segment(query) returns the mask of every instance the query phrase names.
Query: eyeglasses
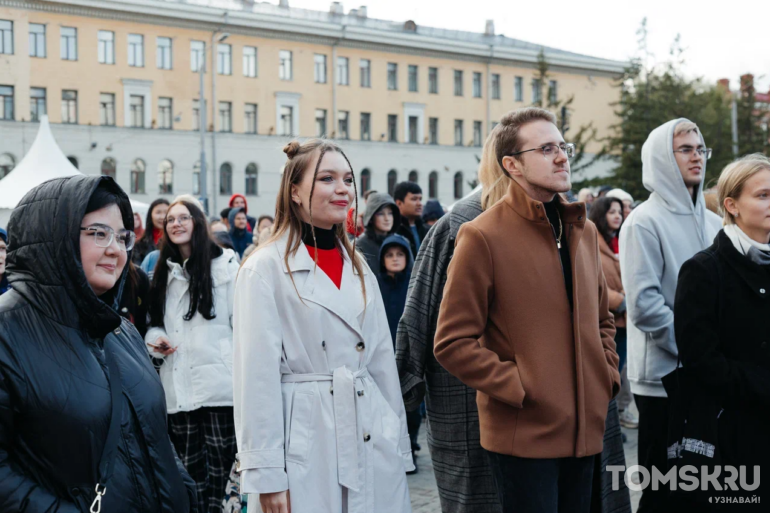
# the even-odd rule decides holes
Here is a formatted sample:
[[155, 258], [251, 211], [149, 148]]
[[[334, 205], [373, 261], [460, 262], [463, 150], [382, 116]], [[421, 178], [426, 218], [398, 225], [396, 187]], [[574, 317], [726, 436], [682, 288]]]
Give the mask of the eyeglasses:
[[712, 148], [705, 148], [701, 147], [695, 148], [690, 147], [686, 147], [678, 150], [672, 150], [676, 153], [681, 153], [689, 158], [693, 153], [693, 151], [697, 152], [700, 156], [705, 157], [706, 161], [710, 159], [712, 155]]
[[176, 221], [180, 221], [178, 222], [183, 225], [185, 224], [192, 219], [192, 216], [188, 215], [182, 215], [176, 218], [172, 217], [167, 217], [166, 220], [167, 225], [174, 225]]
[[[96, 227], [81, 227], [80, 230], [87, 232], [86, 236], [92, 236], [97, 247], [105, 248], [109, 247], [116, 238], [116, 233], [111, 227], [101, 226]], [[119, 248], [124, 251], [130, 251], [134, 246], [136, 236], [134, 232], [129, 230], [124, 229], [117, 232], [117, 240]]]
[[513, 156], [528, 152], [541, 150], [545, 159], [555, 159], [559, 152], [560, 151], [564, 152], [567, 158], [573, 158], [575, 154], [575, 145], [572, 143], [563, 143], [558, 145], [554, 144], [549, 144], [536, 148], [525, 150], [510, 154], [507, 156]]

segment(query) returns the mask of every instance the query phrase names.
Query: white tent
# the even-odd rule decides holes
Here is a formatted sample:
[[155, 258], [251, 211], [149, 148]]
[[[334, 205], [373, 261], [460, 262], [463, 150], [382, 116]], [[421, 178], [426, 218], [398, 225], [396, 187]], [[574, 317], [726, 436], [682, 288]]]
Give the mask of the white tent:
[[0, 226], [7, 226], [11, 213], [25, 194], [38, 185], [50, 179], [81, 174], [66, 157], [57, 144], [51, 132], [47, 116], [43, 116], [40, 122], [40, 127], [37, 135], [31, 147], [20, 163], [5, 177], [0, 182]]

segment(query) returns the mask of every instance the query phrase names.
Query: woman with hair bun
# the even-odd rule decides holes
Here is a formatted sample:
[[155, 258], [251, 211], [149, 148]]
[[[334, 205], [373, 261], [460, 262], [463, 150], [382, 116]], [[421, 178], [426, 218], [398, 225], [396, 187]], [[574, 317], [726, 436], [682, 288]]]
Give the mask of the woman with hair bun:
[[243, 263], [236, 285], [234, 325], [235, 351], [235, 419], [242, 493], [257, 494], [264, 513], [409, 513], [411, 508], [405, 472], [412, 469], [411, 447], [387, 318], [376, 279], [344, 232], [347, 211], [356, 196], [354, 173], [345, 154], [335, 143], [315, 139], [304, 143], [292, 142], [284, 148], [287, 158], [278, 195], [273, 236]]

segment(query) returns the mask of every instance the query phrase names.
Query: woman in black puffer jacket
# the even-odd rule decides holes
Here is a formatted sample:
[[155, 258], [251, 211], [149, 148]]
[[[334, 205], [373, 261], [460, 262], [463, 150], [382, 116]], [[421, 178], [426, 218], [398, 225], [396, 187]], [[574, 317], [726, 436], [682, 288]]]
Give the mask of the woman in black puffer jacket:
[[[111, 178], [80, 175], [48, 181], [29, 192], [14, 211], [9, 224], [11, 247], [8, 256], [8, 273], [13, 289], [0, 298], [0, 511], [84, 513], [95, 503], [97, 482], [104, 493], [100, 510], [110, 513], [186, 513], [197, 510], [194, 485], [174, 452], [167, 432], [165, 396], [159, 379], [150, 362], [142, 339], [130, 322], [121, 318], [116, 309], [125, 280], [133, 233], [133, 216], [127, 196]], [[115, 451], [105, 451], [114, 410], [121, 422], [113, 428]]]

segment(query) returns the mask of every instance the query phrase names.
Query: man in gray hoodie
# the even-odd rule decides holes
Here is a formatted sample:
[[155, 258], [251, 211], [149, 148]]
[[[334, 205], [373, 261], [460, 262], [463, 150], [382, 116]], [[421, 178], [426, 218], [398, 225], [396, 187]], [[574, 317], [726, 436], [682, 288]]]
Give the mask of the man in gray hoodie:
[[[676, 367], [678, 354], [675, 340], [673, 307], [680, 266], [695, 254], [711, 245], [721, 226], [721, 219], [706, 209], [702, 188], [707, 160], [711, 155], [696, 125], [683, 117], [666, 123], [652, 131], [642, 148], [643, 184], [651, 192], [650, 199], [634, 210], [623, 224], [620, 236], [620, 260], [623, 285], [626, 292], [628, 343], [628, 377], [639, 411], [638, 462], [652, 472], [653, 465], [664, 474], [667, 469], [667, 449], [666, 445], [668, 400], [660, 379]], [[666, 511], [667, 487], [657, 491], [648, 488], [644, 490], [639, 505], [638, 513]]]

